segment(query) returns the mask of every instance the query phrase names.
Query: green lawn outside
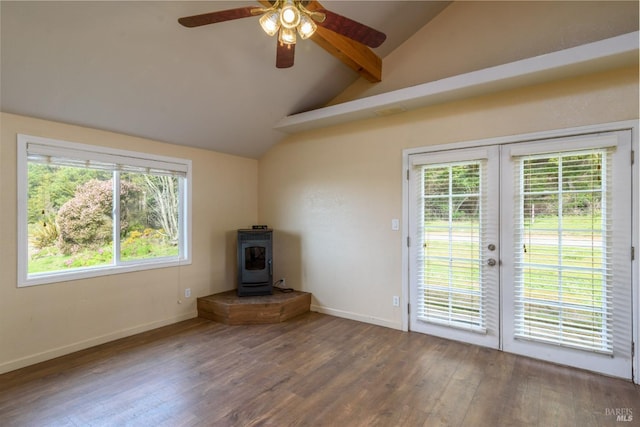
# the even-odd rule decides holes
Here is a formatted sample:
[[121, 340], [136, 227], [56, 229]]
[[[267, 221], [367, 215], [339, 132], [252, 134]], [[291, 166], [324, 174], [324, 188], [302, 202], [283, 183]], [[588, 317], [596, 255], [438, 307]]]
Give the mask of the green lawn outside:
[[[600, 219], [578, 217], [563, 218], [563, 242], [560, 246], [557, 238], [558, 218], [537, 218], [532, 228], [526, 230], [525, 247], [517, 249], [523, 251], [525, 267], [523, 295], [530, 313], [536, 312], [552, 324], [562, 318], [564, 322], [572, 323], [578, 328], [601, 323], [601, 314], [597, 312], [603, 307], [602, 280], [602, 249], [597, 235], [589, 231], [593, 220], [595, 230], [600, 228]], [[461, 315], [469, 315], [468, 303], [480, 303], [480, 252], [477, 225], [463, 221], [455, 221], [451, 230], [455, 239], [449, 243], [448, 222], [428, 222], [425, 228], [425, 252], [424, 275], [425, 295], [434, 301], [434, 306]], [[575, 309], [555, 309], [558, 303], [575, 305]], [[561, 274], [556, 267], [561, 262], [564, 268]]]
[[[99, 248], [82, 250], [70, 255], [61, 254], [56, 246], [50, 246], [40, 250], [30, 248], [30, 255], [28, 265], [28, 274], [68, 270], [80, 268], [107, 266], [111, 264], [113, 259], [112, 247], [110, 243]], [[121, 260], [130, 261], [173, 256], [179, 256], [179, 250], [177, 245], [172, 244], [159, 236], [158, 230], [146, 230], [142, 232], [133, 232], [121, 241]]]

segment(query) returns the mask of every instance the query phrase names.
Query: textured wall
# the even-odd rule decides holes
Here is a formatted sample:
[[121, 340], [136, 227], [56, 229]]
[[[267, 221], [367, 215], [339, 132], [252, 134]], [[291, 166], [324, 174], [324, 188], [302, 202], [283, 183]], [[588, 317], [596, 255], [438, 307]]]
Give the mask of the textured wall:
[[[391, 230], [391, 219], [402, 217], [402, 149], [565, 128], [638, 118], [638, 68], [631, 67], [572, 78], [424, 108], [391, 116], [376, 118], [292, 135], [261, 157], [259, 165], [259, 219], [275, 228], [275, 277], [286, 277], [288, 285], [313, 293], [313, 304], [316, 309], [329, 313], [397, 328], [402, 326], [401, 308], [392, 306], [392, 296], [402, 294], [402, 234]], [[343, 101], [388, 91], [578, 45], [636, 30], [638, 26], [637, 2], [610, 3], [572, 2], [456, 2], [385, 59], [383, 82], [376, 86], [358, 82], [337, 99]]]
[[[2, 113], [1, 119], [0, 147], [0, 203], [2, 207], [0, 221], [0, 372], [6, 371], [127, 335], [196, 316], [196, 297], [235, 288], [235, 229], [255, 223], [257, 216], [257, 161], [208, 151], [175, 146], [133, 137]], [[16, 137], [18, 133], [76, 142], [191, 159], [193, 171], [193, 263], [182, 267], [151, 270], [22, 288], [16, 287]], [[182, 298], [185, 288], [191, 288], [192, 296], [188, 299]]]

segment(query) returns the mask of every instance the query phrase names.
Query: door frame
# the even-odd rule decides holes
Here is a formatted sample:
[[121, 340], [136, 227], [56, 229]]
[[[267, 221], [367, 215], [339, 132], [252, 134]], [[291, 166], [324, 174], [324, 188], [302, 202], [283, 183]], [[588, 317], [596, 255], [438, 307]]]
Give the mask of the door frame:
[[[502, 145], [565, 137], [570, 137], [603, 132], [626, 130], [631, 130], [631, 143], [633, 152], [632, 183], [634, 190], [634, 197], [631, 203], [632, 213], [632, 222], [635, 227], [632, 231], [632, 244], [638, 254], [640, 254], [639, 244], [640, 240], [640, 192], [638, 135], [640, 124], [637, 119], [599, 124], [499, 137], [457, 142], [404, 149], [403, 154], [402, 172], [403, 176], [402, 201], [402, 263], [401, 318], [403, 331], [409, 331], [409, 297], [410, 293], [409, 272], [410, 263], [409, 254], [409, 186], [410, 160], [409, 156], [422, 153], [432, 153], [457, 149], [480, 147], [491, 145]], [[632, 339], [635, 346], [635, 355], [632, 362], [632, 379], [634, 383], [640, 384], [639, 368], [640, 364], [640, 332], [640, 293], [638, 276], [640, 276], [640, 256], [636, 255], [632, 263], [632, 291], [633, 297], [632, 306]]]
[[[414, 325], [414, 330], [434, 335], [472, 343], [491, 348], [499, 349], [501, 345], [500, 304], [500, 266], [488, 267], [485, 262], [490, 258], [500, 259], [499, 223], [500, 203], [499, 193], [493, 190], [499, 186], [500, 180], [500, 146], [494, 146], [476, 147], [464, 149], [448, 150], [436, 153], [430, 153], [425, 156], [419, 154], [412, 156], [413, 167], [418, 168], [423, 165], [446, 165], [477, 161], [483, 161], [484, 165], [480, 169], [481, 178], [479, 192], [484, 194], [483, 198], [485, 203], [480, 202], [480, 210], [484, 218], [480, 218], [481, 227], [494, 232], [484, 236], [490, 240], [484, 242], [479, 235], [479, 257], [484, 265], [480, 268], [481, 282], [481, 287], [485, 296], [481, 305], [482, 309], [485, 313], [485, 320], [484, 331], [470, 330], [463, 327], [452, 327], [448, 325], [426, 322], [420, 325], [417, 318], [414, 324], [409, 313], [409, 326]], [[421, 208], [414, 203], [410, 203], [411, 212], [407, 222], [414, 230]], [[488, 242], [494, 244], [494, 252], [489, 251], [487, 247]], [[419, 242], [412, 246], [415, 251], [421, 251]], [[409, 300], [411, 300], [412, 292], [416, 291], [415, 287], [409, 289]], [[411, 285], [411, 270], [409, 279]], [[486, 269], [484, 275], [482, 269]]]

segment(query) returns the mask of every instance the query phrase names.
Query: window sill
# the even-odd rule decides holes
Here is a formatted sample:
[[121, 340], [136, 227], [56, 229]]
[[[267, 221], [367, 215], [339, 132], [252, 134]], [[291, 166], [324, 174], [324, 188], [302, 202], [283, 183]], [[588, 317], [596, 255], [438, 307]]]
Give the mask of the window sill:
[[190, 259], [173, 259], [169, 260], [165, 259], [143, 262], [139, 262], [135, 264], [123, 265], [112, 265], [88, 268], [84, 269], [75, 269], [72, 271], [66, 271], [50, 272], [30, 275], [25, 279], [19, 280], [18, 287], [24, 287], [86, 279], [116, 274], [127, 273], [156, 269], [185, 266], [192, 263]]

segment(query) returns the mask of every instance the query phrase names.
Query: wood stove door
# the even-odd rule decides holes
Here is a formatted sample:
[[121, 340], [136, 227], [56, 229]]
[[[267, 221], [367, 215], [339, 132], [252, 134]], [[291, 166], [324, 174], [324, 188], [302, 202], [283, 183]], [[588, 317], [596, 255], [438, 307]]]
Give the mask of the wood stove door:
[[272, 275], [272, 249], [269, 241], [247, 241], [241, 243], [241, 264], [240, 268], [241, 274], [241, 283], [269, 283]]

